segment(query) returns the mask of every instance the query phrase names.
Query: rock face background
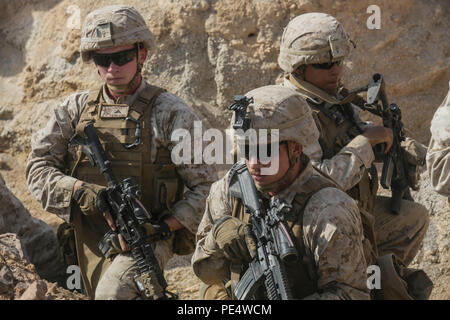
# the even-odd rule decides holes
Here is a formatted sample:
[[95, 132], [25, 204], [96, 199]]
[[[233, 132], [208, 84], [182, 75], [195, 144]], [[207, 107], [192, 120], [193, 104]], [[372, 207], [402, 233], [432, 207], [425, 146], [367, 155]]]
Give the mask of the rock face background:
[[76, 292], [69, 291], [57, 286], [57, 283], [50, 283], [45, 280], [40, 279], [34, 266], [30, 264], [23, 252], [19, 238], [14, 234], [10, 233], [0, 234], [0, 300], [9, 300], [13, 299], [24, 300], [82, 300], [87, 298]]
[[[71, 93], [89, 88], [98, 83], [99, 78], [93, 66], [83, 64], [78, 51], [80, 42], [79, 29], [86, 14], [92, 10], [110, 4], [129, 4], [135, 6], [146, 20], [155, 37], [157, 50], [152, 52], [145, 65], [144, 75], [152, 82], [182, 97], [211, 126], [224, 129], [231, 115], [226, 109], [235, 94], [242, 94], [256, 87], [276, 82], [283, 75], [276, 62], [283, 28], [296, 15], [308, 12], [326, 12], [336, 17], [344, 26], [356, 45], [345, 63], [344, 83], [350, 88], [366, 85], [372, 73], [379, 72], [384, 76], [390, 101], [398, 103], [402, 107], [404, 122], [410, 136], [427, 145], [429, 138], [429, 126], [432, 116], [448, 91], [450, 44], [448, 40], [450, 5], [449, 0], [350, 1], [270, 0], [179, 0], [119, 1], [17, 0], [0, 2], [0, 155], [0, 171], [8, 186], [34, 216], [41, 218], [55, 228], [61, 222], [58, 218], [43, 211], [27, 190], [24, 175], [24, 166], [30, 147], [30, 135], [45, 124], [55, 106]], [[429, 271], [436, 285], [433, 298], [450, 299], [449, 281], [450, 271], [448, 235], [450, 214], [444, 205], [444, 199], [433, 192], [426, 180], [416, 198], [430, 208], [432, 212], [430, 230], [415, 263]], [[186, 291], [184, 298], [195, 299], [198, 282], [193, 282], [187, 258], [173, 261], [169, 282], [173, 279]], [[381, 9], [381, 29], [368, 30], [366, 23], [371, 14], [365, 10], [374, 3]]]

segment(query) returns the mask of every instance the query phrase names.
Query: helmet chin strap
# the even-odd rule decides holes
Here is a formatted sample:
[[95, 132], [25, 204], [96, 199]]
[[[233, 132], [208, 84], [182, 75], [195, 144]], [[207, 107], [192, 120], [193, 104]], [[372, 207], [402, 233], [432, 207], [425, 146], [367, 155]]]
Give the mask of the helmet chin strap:
[[140, 72], [137, 70], [134, 76], [131, 81], [127, 84], [121, 85], [116, 85], [106, 84], [109, 90], [114, 93], [122, 95], [130, 94], [139, 79]]
[[118, 85], [116, 85], [106, 84], [109, 90], [114, 93], [116, 94], [123, 95], [130, 94], [134, 88], [139, 79], [143, 66], [143, 65], [140, 61], [140, 51], [139, 44], [137, 44], [137, 67], [136, 72], [131, 80], [128, 84]]
[[265, 193], [278, 191], [278, 189], [286, 183], [290, 177], [296, 163], [299, 162], [301, 155], [296, 157], [295, 157], [293, 153], [294, 151], [294, 143], [288, 141], [288, 146], [287, 144], [288, 149], [289, 167], [285, 174], [279, 180], [269, 184], [265, 185], [261, 185], [257, 182], [255, 180], [255, 186], [258, 191]]

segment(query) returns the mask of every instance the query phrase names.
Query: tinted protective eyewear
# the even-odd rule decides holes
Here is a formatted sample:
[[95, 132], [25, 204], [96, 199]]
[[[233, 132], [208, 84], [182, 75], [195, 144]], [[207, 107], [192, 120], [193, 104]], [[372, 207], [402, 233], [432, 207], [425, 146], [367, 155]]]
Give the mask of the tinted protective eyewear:
[[342, 60], [337, 61], [328, 63], [316, 64], [312, 64], [313, 67], [317, 69], [320, 69], [327, 70], [331, 69], [334, 65], [335, 63], [338, 67], [342, 62]]
[[136, 47], [134, 47], [134, 48], [122, 51], [109, 54], [105, 54], [93, 53], [93, 59], [96, 64], [103, 67], [109, 67], [112, 61], [114, 64], [118, 66], [122, 66], [132, 61], [136, 56]]
[[276, 144], [256, 145], [249, 146], [251, 145], [245, 143], [244, 154], [245, 159], [249, 160], [250, 159], [250, 155], [252, 156], [256, 156], [256, 158], [260, 161], [264, 162], [269, 160], [273, 158], [279, 154], [279, 146], [280, 146], [285, 143], [284, 141], [280, 143], [279, 144], [276, 148]]

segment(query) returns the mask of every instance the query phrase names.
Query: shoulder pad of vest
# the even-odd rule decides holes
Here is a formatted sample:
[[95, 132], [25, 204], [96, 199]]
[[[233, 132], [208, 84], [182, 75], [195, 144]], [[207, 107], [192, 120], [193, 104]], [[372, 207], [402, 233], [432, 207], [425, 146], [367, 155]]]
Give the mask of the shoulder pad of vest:
[[233, 165], [229, 172], [228, 180], [228, 184], [229, 192], [232, 197], [241, 198], [242, 198], [242, 195], [239, 183], [237, 176], [237, 170], [244, 165], [245, 165], [245, 160], [240, 160]]
[[167, 90], [156, 86], [151, 85], [147, 83], [146, 89], [142, 91], [141, 96], [141, 97], [150, 101], [153, 98], [164, 92], [168, 91]]
[[91, 105], [89, 104], [97, 103], [102, 92], [103, 86], [99, 86], [99, 87], [89, 90], [88, 97], [86, 101], [86, 104]]

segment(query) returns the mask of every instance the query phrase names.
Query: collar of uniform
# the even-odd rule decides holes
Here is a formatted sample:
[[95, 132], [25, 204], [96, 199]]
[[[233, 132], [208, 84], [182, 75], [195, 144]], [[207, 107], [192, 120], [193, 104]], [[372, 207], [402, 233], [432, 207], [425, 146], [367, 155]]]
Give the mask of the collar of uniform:
[[[314, 103], [319, 104], [321, 104], [325, 101], [319, 97], [314, 96], [310, 95], [306, 92], [300, 91], [299, 88], [292, 83], [289, 78], [289, 74], [283, 78], [283, 82], [282, 85], [298, 92], [302, 97], [306, 99], [306, 98], [311, 99]], [[341, 100], [345, 97], [339, 93], [335, 93], [337, 94], [332, 94], [331, 97], [338, 99], [336, 100]], [[333, 105], [325, 104], [326, 107], [329, 108]], [[311, 86], [312, 84], [308, 82]]]
[[310, 160], [304, 169], [294, 181], [293, 183], [284, 190], [272, 197], [283, 200], [289, 204], [291, 204], [295, 197], [297, 193], [302, 192], [306, 189], [305, 186], [307, 182], [311, 177], [313, 173], [313, 168]]
[[107, 94], [106, 90], [107, 86], [103, 85], [102, 89], [102, 93], [103, 99], [107, 104], [125, 104], [132, 105], [137, 98], [141, 92], [147, 86], [146, 81], [142, 76], [142, 80], [140, 85], [134, 93], [130, 95], [127, 95], [121, 96], [115, 101]]
[[306, 92], [300, 91], [298, 87], [293, 84], [289, 79], [289, 74], [284, 77], [283, 83], [282, 85], [286, 87], [294, 90], [305, 99], [309, 99], [313, 101], [314, 103], [318, 104], [322, 104], [324, 101], [317, 97], [312, 96], [307, 94]]

